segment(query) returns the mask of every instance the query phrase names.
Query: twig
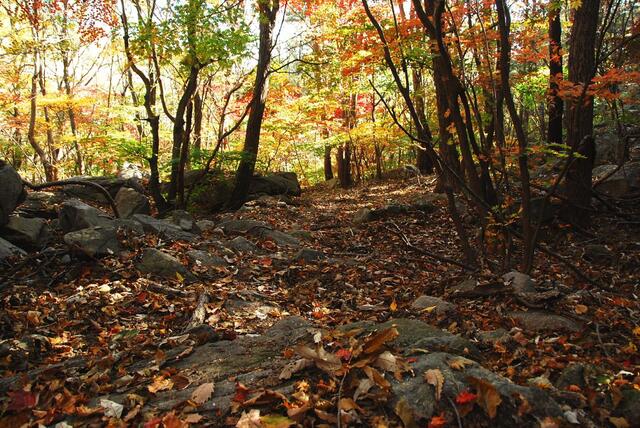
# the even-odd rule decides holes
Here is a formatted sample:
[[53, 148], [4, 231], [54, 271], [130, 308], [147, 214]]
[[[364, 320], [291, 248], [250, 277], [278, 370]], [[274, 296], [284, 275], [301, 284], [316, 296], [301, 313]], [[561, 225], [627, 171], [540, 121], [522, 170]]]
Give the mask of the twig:
[[451, 405], [455, 413], [457, 422], [459, 428], [463, 428], [460, 415], [455, 405], [451, 399], [451, 398], [447, 396], [447, 399]]
[[94, 188], [103, 194], [113, 211], [115, 217], [119, 219], [120, 215], [114, 200], [110, 193], [102, 186], [96, 183], [90, 181], [84, 180], [76, 180], [70, 179], [68, 180], [62, 180], [44, 183], [36, 185], [33, 184], [24, 180], [23, 181], [24, 185], [33, 190], [39, 190], [51, 187], [71, 185], [77, 185], [86, 186]]
[[210, 297], [208, 293], [204, 292], [200, 295], [197, 304], [195, 308], [191, 319], [182, 332], [186, 332], [194, 328], [199, 326], [204, 323], [206, 315], [206, 304], [210, 302]]
[[187, 297], [190, 293], [187, 292], [170, 286], [157, 283], [150, 283], [148, 287], [154, 291], [163, 293], [168, 294], [175, 294], [182, 297]]
[[606, 347], [602, 340], [599, 329], [599, 323], [595, 323], [595, 329], [598, 341], [600, 344], [603, 351], [607, 357], [608, 358], [610, 358], [610, 356], [607, 350], [606, 351]]
[[478, 269], [450, 258], [436, 254], [418, 247], [411, 243], [407, 236], [401, 231], [399, 227], [395, 222], [391, 221], [391, 222], [397, 230], [395, 231], [386, 226], [385, 227], [387, 230], [398, 235], [402, 240], [405, 245], [415, 251], [439, 261], [446, 263], [455, 265], [464, 269], [470, 272], [477, 272]]

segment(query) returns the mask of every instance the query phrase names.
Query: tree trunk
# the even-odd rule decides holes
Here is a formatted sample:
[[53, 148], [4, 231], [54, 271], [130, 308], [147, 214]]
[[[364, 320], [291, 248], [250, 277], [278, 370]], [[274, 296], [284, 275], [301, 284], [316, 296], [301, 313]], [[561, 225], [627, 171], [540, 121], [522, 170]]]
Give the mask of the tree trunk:
[[198, 151], [202, 150], [202, 131], [203, 109], [203, 100], [201, 96], [199, 91], [194, 95], [194, 99], [193, 126], [193, 147]]
[[30, 108], [30, 117], [27, 137], [30, 144], [40, 159], [42, 163], [45, 174], [46, 181], [55, 181], [55, 175], [54, 168], [43, 149], [37, 141], [35, 137], [35, 131], [37, 111], [37, 103], [39, 71], [39, 54], [37, 49], [35, 49], [33, 63], [34, 70], [31, 79]]
[[562, 98], [558, 94], [559, 87], [558, 83], [562, 78], [562, 61], [561, 42], [562, 30], [560, 18], [560, 13], [561, 3], [555, 0], [550, 2], [549, 19], [549, 80], [548, 103], [548, 120], [547, 139], [549, 144], [561, 145], [563, 141], [563, 110], [564, 106]]
[[243, 204], [248, 194], [250, 183], [254, 173], [259, 146], [261, 129], [269, 87], [269, 70], [272, 54], [272, 41], [276, 18], [279, 7], [279, 0], [258, 0], [260, 19], [259, 55], [254, 86], [251, 111], [248, 118], [244, 144], [244, 155], [239, 164], [236, 174], [236, 182], [230, 202], [231, 208], [238, 208]]
[[330, 180], [334, 178], [332, 167], [331, 150], [331, 146], [327, 145], [325, 145], [324, 150], [324, 174], [325, 180]]
[[592, 171], [595, 155], [595, 148], [593, 136], [593, 97], [587, 93], [587, 89], [593, 78], [596, 70], [595, 57], [595, 48], [600, 0], [582, 1], [580, 6], [574, 11], [574, 20], [571, 33], [569, 53], [568, 78], [574, 84], [582, 87], [580, 96], [569, 100], [567, 107], [567, 143], [571, 150], [581, 154], [571, 165], [567, 172], [566, 181], [566, 187], [568, 202], [564, 207], [569, 221], [578, 226], [583, 227], [588, 225], [590, 221], [590, 212], [582, 208], [590, 206], [592, 182]]

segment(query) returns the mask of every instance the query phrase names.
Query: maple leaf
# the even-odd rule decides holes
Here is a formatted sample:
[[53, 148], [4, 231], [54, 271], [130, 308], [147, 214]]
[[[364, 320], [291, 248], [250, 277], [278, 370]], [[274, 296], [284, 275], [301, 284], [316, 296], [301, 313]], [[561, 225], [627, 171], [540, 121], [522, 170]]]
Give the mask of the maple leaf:
[[444, 377], [442, 373], [439, 369], [430, 369], [425, 371], [424, 377], [428, 384], [433, 385], [435, 390], [435, 395], [436, 401], [439, 401], [441, 397], [443, 386], [445, 381]]
[[469, 377], [468, 380], [477, 390], [477, 402], [484, 410], [491, 420], [496, 416], [498, 407], [502, 401], [500, 394], [495, 387], [489, 382], [483, 379], [473, 377]]
[[214, 384], [211, 382], [202, 384], [196, 388], [193, 392], [191, 396], [191, 401], [197, 405], [201, 405], [209, 400], [214, 390]]

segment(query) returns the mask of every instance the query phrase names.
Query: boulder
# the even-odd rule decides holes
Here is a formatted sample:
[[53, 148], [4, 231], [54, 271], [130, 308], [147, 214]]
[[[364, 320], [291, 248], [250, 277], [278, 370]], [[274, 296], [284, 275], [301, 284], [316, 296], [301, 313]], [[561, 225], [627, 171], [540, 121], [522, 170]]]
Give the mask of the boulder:
[[421, 295], [411, 304], [411, 308], [418, 311], [427, 310], [431, 311], [439, 315], [447, 313], [455, 310], [455, 305], [440, 298], [426, 295]]
[[503, 275], [502, 278], [506, 284], [511, 286], [516, 293], [536, 293], [535, 283], [529, 275], [524, 274], [517, 271], [512, 271], [508, 273]]
[[75, 249], [90, 257], [99, 257], [117, 254], [122, 249], [117, 238], [117, 231], [115, 227], [108, 227], [96, 226], [75, 231], [70, 232], [64, 235], [64, 240], [66, 244]]
[[132, 217], [133, 220], [141, 224], [145, 232], [156, 234], [164, 239], [171, 241], [176, 241], [181, 240], [188, 241], [192, 241], [196, 238], [195, 234], [185, 231], [178, 226], [168, 221], [157, 219], [148, 215], [140, 214], [134, 214]]
[[263, 222], [249, 219], [234, 219], [221, 222], [218, 226], [222, 229], [224, 233], [247, 233], [255, 229], [270, 228], [268, 224]]
[[624, 140], [618, 137], [614, 132], [606, 131], [596, 132], [595, 139], [595, 147], [596, 149], [594, 165], [599, 166], [609, 164], [619, 164], [624, 158], [625, 145]]
[[374, 216], [372, 210], [368, 208], [361, 208], [354, 214], [353, 221], [356, 224], [361, 224], [374, 220]]
[[46, 220], [38, 218], [29, 218], [14, 215], [9, 218], [9, 222], [0, 230], [0, 235], [7, 240], [18, 246], [26, 248], [40, 248], [47, 243], [49, 236], [49, 232]]
[[300, 245], [299, 239], [293, 236], [281, 231], [272, 229], [267, 229], [264, 228], [260, 229], [253, 229], [250, 234], [257, 236], [261, 238], [270, 240], [280, 246], [296, 247]]
[[169, 279], [176, 279], [178, 274], [185, 278], [188, 273], [187, 269], [180, 263], [178, 259], [160, 250], [152, 248], [148, 248], [144, 250], [141, 261], [137, 265], [137, 267], [141, 272], [150, 274]]
[[213, 231], [218, 227], [216, 223], [214, 221], [203, 219], [204, 220], [200, 220], [196, 221], [196, 225], [198, 229], [202, 232], [209, 232]]
[[[69, 178], [75, 180], [89, 181], [97, 184], [103, 187], [108, 191], [112, 198], [115, 198], [120, 189], [124, 187], [128, 187], [134, 189], [140, 193], [144, 193], [144, 189], [137, 179], [127, 179], [115, 177], [103, 177], [81, 176]], [[71, 185], [63, 187], [63, 191], [66, 195], [81, 199], [103, 203], [108, 202], [103, 193], [94, 187], [82, 185]]]
[[640, 190], [640, 161], [626, 163], [621, 167], [612, 164], [599, 166], [593, 169], [592, 173], [594, 182], [605, 179], [594, 187], [596, 190], [608, 196], [615, 198], [623, 198]]
[[36, 217], [40, 218], [53, 219], [58, 217], [59, 205], [64, 202], [64, 196], [60, 193], [40, 191], [34, 191], [32, 192], [28, 192], [26, 199], [19, 207], [20, 212], [30, 217]]
[[207, 267], [216, 267], [227, 266], [228, 264], [224, 258], [214, 255], [213, 255], [206, 251], [200, 250], [189, 250], [186, 254], [192, 263], [199, 266]]
[[15, 171], [13, 167], [2, 160], [0, 160], [0, 226], [5, 225], [9, 220], [10, 215], [21, 202], [25, 199], [26, 195], [20, 175]]
[[199, 234], [201, 232], [196, 223], [193, 217], [189, 212], [182, 210], [175, 210], [171, 212], [171, 221], [180, 228], [185, 231], [197, 233]]
[[535, 197], [530, 199], [531, 218], [532, 222], [537, 223], [546, 223], [552, 221], [557, 215], [559, 211], [559, 206], [553, 203], [553, 201], [551, 200], [545, 203], [546, 197]]
[[1, 238], [0, 239], [0, 261], [10, 257], [17, 256], [22, 256], [27, 255], [25, 251], [9, 242]]
[[314, 249], [308, 248], [303, 248], [297, 252], [293, 257], [293, 261], [303, 261], [309, 263], [328, 258], [326, 254], [320, 251]]
[[134, 179], [138, 180], [142, 179], [145, 175], [141, 167], [135, 164], [125, 161], [119, 171], [117, 177], [121, 179], [128, 180]]
[[264, 176], [256, 175], [250, 181], [248, 195], [285, 195], [300, 196], [301, 192], [301, 188], [296, 174], [292, 172], [280, 172]]
[[586, 368], [583, 364], [575, 363], [569, 365], [563, 369], [554, 385], [560, 390], [564, 390], [568, 388], [572, 385], [575, 385], [583, 389], [587, 388], [586, 375]]
[[245, 252], [255, 252], [259, 249], [254, 243], [247, 239], [241, 236], [239, 236], [228, 242], [230, 248], [238, 252], [244, 253]]
[[150, 204], [148, 198], [142, 194], [131, 188], [126, 187], [122, 187], [116, 195], [115, 200], [119, 213], [122, 218], [129, 218], [136, 214], [150, 214]]
[[578, 332], [582, 330], [583, 325], [578, 321], [570, 318], [555, 314], [541, 311], [516, 311], [509, 313], [509, 316], [515, 320], [518, 324], [526, 330], [533, 332], [544, 332], [559, 331]]
[[471, 278], [463, 281], [449, 288], [448, 292], [457, 297], [469, 297], [473, 298], [480, 297], [486, 297], [505, 293], [509, 292], [509, 288], [502, 283], [496, 282], [480, 283], [475, 279]]
[[62, 230], [66, 233], [91, 227], [97, 226], [108, 227], [112, 225], [112, 220], [107, 214], [100, 210], [76, 199], [72, 199], [63, 203], [60, 208], [59, 215], [59, 223]]

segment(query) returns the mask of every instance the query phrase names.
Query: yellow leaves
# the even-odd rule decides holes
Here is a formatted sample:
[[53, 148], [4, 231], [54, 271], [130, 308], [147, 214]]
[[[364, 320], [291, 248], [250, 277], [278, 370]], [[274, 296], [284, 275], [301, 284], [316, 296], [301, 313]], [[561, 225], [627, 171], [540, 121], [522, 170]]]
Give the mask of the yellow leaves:
[[203, 404], [210, 399], [212, 394], [214, 390], [214, 384], [210, 382], [209, 383], [205, 383], [197, 387], [193, 392], [191, 396], [191, 401], [198, 406]]
[[636, 337], [640, 337], [640, 326], [633, 328], [633, 333]]
[[173, 389], [174, 382], [170, 378], [166, 378], [161, 375], [154, 377], [153, 383], [147, 387], [150, 392], [154, 394], [160, 391]]
[[394, 299], [391, 303], [389, 307], [389, 308], [391, 312], [396, 312], [398, 308], [398, 306], [396, 300]]
[[621, 349], [622, 352], [628, 354], [633, 354], [637, 353], [638, 350], [636, 345], [633, 342], [629, 341], [627, 345]]
[[435, 390], [435, 394], [436, 402], [440, 400], [444, 383], [444, 377], [439, 369], [430, 369], [424, 372], [424, 377], [427, 383], [434, 386]]
[[379, 351], [383, 345], [399, 336], [399, 333], [395, 327], [390, 327], [376, 334], [368, 340], [363, 346], [363, 352], [366, 354], [373, 354]]
[[454, 370], [459, 370], [457, 371], [463, 370], [469, 365], [473, 365], [473, 361], [470, 360], [463, 357], [456, 357], [448, 361], [448, 366]]
[[469, 377], [468, 380], [476, 389], [477, 393], [477, 402], [483, 409], [490, 419], [492, 419], [496, 417], [498, 407], [502, 401], [500, 394], [492, 384], [486, 380], [473, 377]]

